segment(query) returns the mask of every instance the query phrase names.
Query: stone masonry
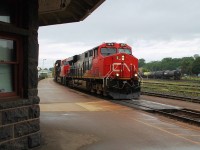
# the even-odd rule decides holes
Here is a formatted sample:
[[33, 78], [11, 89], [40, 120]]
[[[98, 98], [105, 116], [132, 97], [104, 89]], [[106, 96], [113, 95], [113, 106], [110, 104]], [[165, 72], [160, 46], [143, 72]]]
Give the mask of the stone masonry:
[[11, 26], [1, 25], [0, 32], [8, 34], [20, 36], [23, 40], [22, 44], [23, 54], [23, 67], [22, 65], [23, 73], [23, 89], [19, 89], [22, 91], [21, 98], [13, 99], [1, 99], [0, 102], [0, 150], [25, 150], [33, 148], [39, 146], [41, 137], [40, 132], [40, 124], [39, 117], [40, 115], [39, 100], [37, 87], [38, 83], [37, 75], [38, 57], [38, 53], [39, 49], [38, 42], [38, 0], [20, 0], [15, 3], [17, 9], [15, 13], [19, 16], [19, 20], [17, 26]]
[[11, 101], [3, 103], [0, 103], [0, 150], [11, 150], [9, 149], [15, 150], [19, 150], [31, 148], [35, 147], [40, 145], [40, 130], [39, 121], [40, 109], [38, 103], [34, 103], [37, 101], [33, 101], [21, 99], [22, 100]]

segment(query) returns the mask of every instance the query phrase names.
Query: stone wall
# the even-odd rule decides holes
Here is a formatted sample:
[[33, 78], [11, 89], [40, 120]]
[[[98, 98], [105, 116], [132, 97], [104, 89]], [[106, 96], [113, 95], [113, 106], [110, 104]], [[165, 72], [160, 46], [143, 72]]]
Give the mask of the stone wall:
[[31, 101], [28, 99], [21, 99], [17, 100], [7, 102], [1, 103], [0, 104], [0, 150], [11, 150], [9, 149], [15, 150], [19, 150], [32, 148], [40, 145], [40, 128], [39, 123], [40, 109], [38, 103], [40, 101]]
[[38, 0], [20, 0], [15, 3], [17, 9], [15, 14], [17, 13], [18, 22], [17, 26], [12, 26], [0, 25], [4, 28], [0, 28], [0, 33], [8, 34], [12, 34], [20, 36], [23, 40], [22, 44], [23, 54], [22, 75], [23, 85], [20, 91], [24, 91], [20, 94], [21, 98], [17, 99], [0, 99], [0, 150], [24, 150], [33, 148], [39, 146], [41, 137], [40, 132], [40, 123], [39, 119], [40, 113], [38, 92], [37, 88], [38, 82], [37, 66], [38, 66], [38, 32]]

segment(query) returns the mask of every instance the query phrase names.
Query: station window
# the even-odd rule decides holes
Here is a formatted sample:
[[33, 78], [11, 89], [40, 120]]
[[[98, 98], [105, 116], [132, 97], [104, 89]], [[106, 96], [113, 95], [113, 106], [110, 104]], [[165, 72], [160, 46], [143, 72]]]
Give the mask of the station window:
[[11, 6], [8, 1], [3, 0], [2, 2], [1, 0], [0, 9], [0, 22], [9, 23], [11, 23], [11, 16], [10, 18], [11, 14], [11, 10], [13, 9], [10, 9]]
[[15, 96], [19, 96], [19, 60], [18, 56], [19, 52], [19, 42], [17, 39], [13, 38], [8, 38], [0, 37], [0, 98], [5, 97]]

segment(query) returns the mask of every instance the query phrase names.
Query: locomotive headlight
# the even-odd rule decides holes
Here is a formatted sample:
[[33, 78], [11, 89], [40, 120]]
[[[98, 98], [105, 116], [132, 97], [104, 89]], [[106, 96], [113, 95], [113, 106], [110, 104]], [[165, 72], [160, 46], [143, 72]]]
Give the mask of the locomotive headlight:
[[137, 77], [139, 75], [135, 73], [134, 76]]
[[119, 73], [116, 73], [116, 77], [119, 77]]
[[122, 60], [126, 59], [125, 58], [124, 54], [123, 56], [122, 54]]
[[121, 45], [122, 47], [127, 45], [124, 43], [120, 43], [120, 47]]

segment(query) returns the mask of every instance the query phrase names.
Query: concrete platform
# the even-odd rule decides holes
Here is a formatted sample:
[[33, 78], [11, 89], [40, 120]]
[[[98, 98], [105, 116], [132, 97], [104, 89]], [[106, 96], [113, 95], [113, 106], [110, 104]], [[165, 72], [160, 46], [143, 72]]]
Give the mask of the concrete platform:
[[53, 82], [52, 79], [46, 79], [39, 82], [39, 95], [41, 99], [40, 108], [41, 106], [41, 115], [40, 119], [42, 138], [42, 146], [37, 150], [200, 150], [200, 128], [171, 120], [163, 117], [155, 116], [152, 114], [123, 106], [88, 95], [62, 86]]

